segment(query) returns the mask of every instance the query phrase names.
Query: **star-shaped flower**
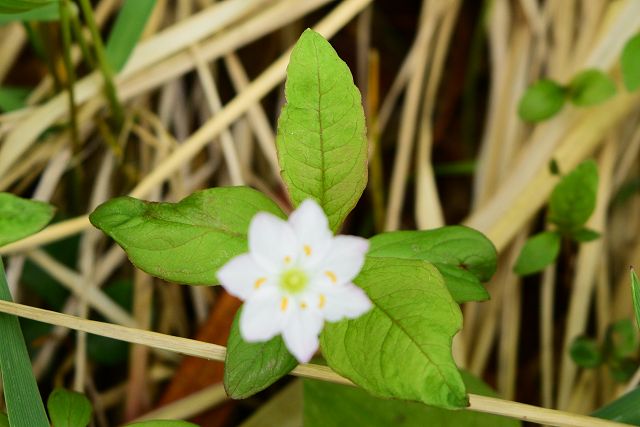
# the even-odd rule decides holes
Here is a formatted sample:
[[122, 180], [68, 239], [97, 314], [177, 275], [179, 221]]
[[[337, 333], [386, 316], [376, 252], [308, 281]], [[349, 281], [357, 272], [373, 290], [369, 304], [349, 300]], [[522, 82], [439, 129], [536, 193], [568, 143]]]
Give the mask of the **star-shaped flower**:
[[240, 320], [240, 333], [246, 342], [263, 342], [281, 333], [288, 350], [302, 363], [308, 362], [317, 350], [319, 344], [318, 337], [325, 321], [336, 321], [346, 318], [357, 318], [369, 310], [373, 305], [363, 290], [352, 283], [362, 267], [369, 245], [367, 240], [359, 237], [342, 235], [334, 236], [328, 226], [328, 220], [322, 209], [315, 201], [308, 199], [303, 202], [286, 221], [266, 212], [257, 213], [252, 220], [249, 229], [249, 252], [235, 257], [222, 267], [217, 274], [220, 283], [231, 294], [245, 301]]

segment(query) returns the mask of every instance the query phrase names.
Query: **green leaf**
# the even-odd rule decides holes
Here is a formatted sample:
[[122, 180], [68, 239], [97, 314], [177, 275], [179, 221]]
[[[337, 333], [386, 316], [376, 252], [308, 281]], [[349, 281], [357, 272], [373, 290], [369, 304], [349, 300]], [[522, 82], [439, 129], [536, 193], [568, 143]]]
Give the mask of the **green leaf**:
[[151, 14], [156, 3], [156, 0], [138, 0], [124, 2], [108, 39], [105, 51], [108, 62], [115, 72], [119, 71], [123, 68], [144, 30], [147, 21]]
[[293, 49], [287, 71], [287, 78], [285, 90], [287, 103], [283, 108], [278, 122], [277, 147], [282, 176], [288, 187], [291, 199], [296, 206], [309, 197], [315, 199], [327, 214], [331, 229], [337, 230], [359, 199], [367, 183], [367, 145], [366, 130], [360, 94], [354, 83], [348, 67], [338, 56], [329, 43], [317, 33], [307, 28]]
[[622, 359], [631, 356], [637, 352], [638, 346], [640, 344], [637, 332], [631, 320], [627, 319], [622, 319], [609, 326], [606, 336], [606, 347], [615, 359]]
[[587, 337], [582, 336], [574, 339], [569, 350], [572, 360], [579, 366], [586, 368], [594, 368], [600, 365], [603, 360], [603, 355], [596, 341]]
[[409, 259], [419, 259], [433, 263], [444, 278], [446, 286], [456, 302], [481, 301], [489, 299], [489, 294], [481, 283], [489, 280], [496, 270], [497, 258], [496, 250], [492, 243], [481, 233], [473, 229], [461, 226], [448, 226], [432, 230], [420, 231], [403, 231], [384, 233], [377, 235], [370, 239], [369, 257], [387, 257]]
[[[0, 313], [0, 337], [2, 337], [2, 345], [0, 345], [0, 368], [4, 389], [5, 402], [11, 427], [50, 427], [32, 369], [28, 353], [17, 317], [2, 313]], [[0, 299], [7, 301], [12, 301], [2, 262], [0, 259]]]
[[56, 21], [60, 20], [59, 7], [58, 3], [51, 3], [44, 6], [18, 13], [0, 14], [0, 25], [18, 21], [25, 22], [45, 22]]
[[570, 232], [574, 230], [582, 228], [595, 209], [598, 183], [598, 173], [596, 163], [592, 160], [587, 160], [579, 165], [570, 173], [564, 177], [555, 187], [550, 197], [548, 216], [549, 221], [557, 225], [562, 232]]
[[127, 424], [126, 427], [200, 427], [197, 425], [189, 422], [177, 420], [148, 420], [150, 421], [135, 422], [137, 423]]
[[579, 242], [588, 242], [593, 241], [601, 237], [601, 234], [597, 231], [586, 228], [581, 228], [571, 232], [570, 236], [574, 241]]
[[632, 267], [630, 270], [631, 282], [632, 297], [634, 310], [636, 320], [636, 324], [640, 329], [640, 280], [635, 272]]
[[[422, 427], [427, 426], [450, 427], [468, 426], [481, 427], [516, 427], [521, 425], [519, 421], [499, 416], [469, 411], [455, 411], [430, 407], [420, 403], [391, 399], [376, 398], [360, 388], [312, 380], [304, 380], [304, 427], [344, 426], [393, 427]], [[482, 381], [461, 370], [462, 377], [469, 392], [493, 397], [497, 395]]]
[[524, 276], [536, 273], [542, 270], [555, 261], [560, 251], [561, 237], [557, 232], [551, 231], [545, 231], [537, 234], [527, 240], [521, 251], [514, 267], [515, 273], [519, 275]]
[[321, 348], [329, 366], [334, 370], [376, 396], [420, 401], [430, 405], [451, 409], [464, 407], [468, 404], [464, 384], [452, 357], [451, 348], [452, 338], [461, 329], [462, 319], [459, 307], [451, 297], [438, 270], [431, 264], [421, 260], [385, 258], [368, 258], [355, 283], [363, 288], [375, 305], [368, 313], [358, 318], [327, 324], [321, 335]]
[[550, 118], [560, 111], [564, 105], [566, 93], [566, 89], [554, 81], [547, 79], [543, 79], [534, 83], [528, 87], [520, 101], [518, 107], [518, 114], [522, 120], [530, 122], [538, 122]]
[[54, 211], [53, 207], [46, 203], [38, 201], [24, 199], [8, 193], [0, 193], [0, 246], [16, 241], [35, 233], [41, 230], [52, 219]]
[[236, 399], [243, 399], [263, 390], [287, 374], [297, 366], [297, 361], [287, 350], [280, 335], [268, 341], [259, 343], [247, 343], [241, 337], [239, 329], [239, 321], [241, 310], [238, 310], [231, 328], [228, 340], [224, 372], [224, 387], [229, 397]]
[[218, 269], [231, 258], [247, 251], [247, 233], [250, 221], [257, 212], [266, 211], [284, 218], [283, 213], [275, 203], [258, 191], [245, 187], [223, 187], [199, 191], [177, 203], [157, 203], [145, 202], [129, 197], [124, 197], [113, 199], [98, 207], [90, 216], [91, 222], [115, 240], [126, 252], [134, 265], [150, 274], [172, 282], [196, 285], [210, 285], [219, 283], [215, 275]]
[[621, 423], [633, 425], [640, 425], [640, 388], [635, 388], [635, 389], [627, 393], [610, 403], [600, 408], [591, 414], [591, 416], [614, 421]]
[[0, 412], [0, 427], [10, 427], [8, 418], [6, 414], [2, 412]]
[[[30, 88], [14, 87], [0, 87], [0, 111], [8, 112], [20, 109], [24, 107], [26, 99], [30, 92]], [[0, 23], [2, 23], [3, 16], [0, 15]]]
[[91, 420], [92, 410], [92, 406], [90, 402], [83, 394], [61, 388], [56, 388], [49, 396], [47, 405], [53, 426], [54, 427], [86, 427]]
[[615, 84], [605, 73], [600, 70], [594, 69], [588, 69], [577, 74], [572, 80], [569, 85], [569, 98], [572, 103], [578, 106], [590, 106], [602, 103], [616, 94], [616, 88]]
[[634, 91], [640, 88], [640, 34], [637, 34], [626, 42], [621, 55], [621, 65], [623, 81], [627, 90]]
[[57, 5], [58, 0], [0, 0], [0, 13], [10, 13], [8, 14], [22, 13], [49, 5], [53, 3]]
[[610, 360], [609, 365], [609, 371], [612, 377], [616, 382], [621, 383], [627, 383], [631, 379], [638, 368], [638, 364], [637, 361], [631, 358], [624, 358], [620, 359]]

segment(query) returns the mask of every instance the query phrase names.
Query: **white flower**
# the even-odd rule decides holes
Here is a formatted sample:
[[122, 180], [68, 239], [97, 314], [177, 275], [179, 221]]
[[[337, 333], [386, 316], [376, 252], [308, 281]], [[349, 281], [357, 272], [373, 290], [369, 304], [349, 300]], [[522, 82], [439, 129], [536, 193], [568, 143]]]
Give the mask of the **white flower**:
[[235, 257], [222, 267], [217, 274], [220, 283], [231, 294], [245, 301], [240, 320], [240, 333], [246, 342], [263, 342], [281, 334], [289, 351], [302, 363], [309, 361], [318, 348], [318, 337], [325, 320], [330, 321], [359, 317], [371, 308], [372, 304], [364, 291], [352, 283], [362, 267], [369, 246], [367, 240], [359, 237], [342, 235], [334, 236], [329, 228], [327, 219], [322, 209], [315, 201], [308, 199], [303, 202], [286, 221], [266, 212], [257, 213], [252, 220], [249, 229], [249, 252]]

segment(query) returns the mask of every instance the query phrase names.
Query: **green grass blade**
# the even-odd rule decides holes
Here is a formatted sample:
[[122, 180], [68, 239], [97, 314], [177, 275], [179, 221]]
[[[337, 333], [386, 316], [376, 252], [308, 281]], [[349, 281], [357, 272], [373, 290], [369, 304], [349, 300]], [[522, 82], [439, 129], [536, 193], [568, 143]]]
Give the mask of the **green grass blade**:
[[635, 316], [637, 325], [640, 329], [640, 280], [635, 272], [632, 267], [630, 271], [631, 281], [632, 297]]
[[107, 59], [114, 72], [118, 72], [123, 68], [141, 35], [156, 3], [156, 0], [138, 0], [125, 2], [117, 18], [108, 40], [106, 48], [106, 53]]
[[[48, 427], [49, 423], [32, 369], [30, 360], [18, 320], [15, 316], [0, 313], [0, 337], [2, 337], [2, 345], [0, 345], [0, 366], [2, 373], [5, 399], [11, 427]], [[7, 282], [2, 262], [0, 259], [0, 299], [7, 301], [12, 301]]]

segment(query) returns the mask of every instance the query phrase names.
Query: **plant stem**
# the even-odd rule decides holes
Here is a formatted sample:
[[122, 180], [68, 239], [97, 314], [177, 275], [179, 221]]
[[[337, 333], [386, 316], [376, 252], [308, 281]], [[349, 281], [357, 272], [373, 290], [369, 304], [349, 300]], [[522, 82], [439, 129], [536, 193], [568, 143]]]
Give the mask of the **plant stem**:
[[[132, 343], [145, 345], [178, 353], [223, 362], [226, 355], [226, 348], [219, 345], [133, 328], [85, 319], [78, 317], [6, 301], [0, 301], [0, 312], [107, 337]], [[627, 425], [612, 421], [535, 406], [491, 397], [469, 394], [469, 410], [498, 415], [555, 426], [590, 427], [612, 427]], [[310, 364], [300, 365], [291, 372], [292, 375], [348, 385], [354, 385], [349, 380], [339, 375], [326, 366]]]
[[71, 131], [71, 136], [75, 153], [79, 148], [80, 144], [79, 140], [77, 122], [77, 109], [75, 103], [74, 89], [75, 81], [75, 71], [71, 57], [71, 41], [69, 9], [69, 0], [64, 0], [59, 2], [59, 6], [61, 21], [61, 30], [63, 46], [62, 53], [63, 60], [67, 75], [65, 79], [65, 86], [67, 87], [69, 103], [69, 119]]
[[104, 77], [106, 94], [112, 110], [116, 126], [119, 130], [123, 122], [124, 115], [122, 106], [119, 101], [113, 79], [113, 72], [107, 59], [103, 42], [95, 20], [90, 0], [79, 0], [80, 5], [93, 40], [94, 48], [99, 67]]

